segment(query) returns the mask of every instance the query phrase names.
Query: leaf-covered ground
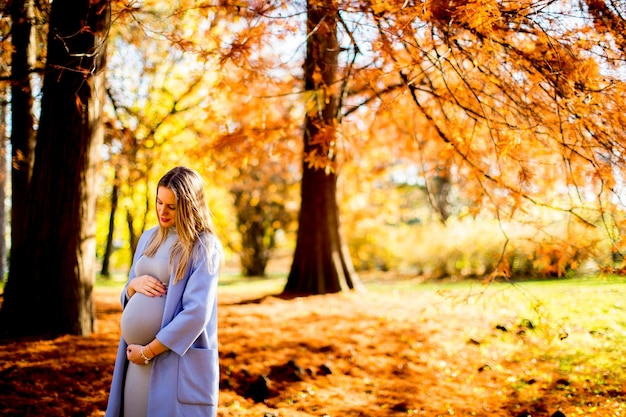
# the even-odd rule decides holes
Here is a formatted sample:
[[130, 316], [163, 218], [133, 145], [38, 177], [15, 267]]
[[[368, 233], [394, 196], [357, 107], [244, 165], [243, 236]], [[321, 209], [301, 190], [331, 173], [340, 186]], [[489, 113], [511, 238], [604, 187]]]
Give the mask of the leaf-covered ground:
[[[490, 416], [626, 416], [626, 399], [623, 354], [626, 326], [625, 311], [617, 300], [625, 285], [609, 284], [586, 287], [564, 285], [535, 295], [510, 286], [443, 290], [396, 286], [366, 292], [287, 299], [271, 296], [266, 287], [220, 288], [220, 364], [222, 368], [219, 416]], [[118, 288], [97, 288], [98, 333], [86, 338], [66, 336], [47, 341], [3, 341], [0, 347], [0, 413], [7, 416], [103, 416], [119, 334]], [[563, 306], [555, 294], [570, 294]]]

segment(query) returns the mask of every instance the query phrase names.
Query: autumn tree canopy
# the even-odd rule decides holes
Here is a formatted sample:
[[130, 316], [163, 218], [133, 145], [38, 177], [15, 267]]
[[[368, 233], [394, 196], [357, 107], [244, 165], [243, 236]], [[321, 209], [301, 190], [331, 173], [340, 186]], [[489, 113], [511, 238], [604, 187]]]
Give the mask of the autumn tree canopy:
[[[615, 251], [620, 251], [622, 166], [623, 162], [620, 104], [623, 99], [623, 5], [610, 1], [590, 1], [573, 4], [561, 1], [527, 1], [517, 2], [475, 1], [378, 2], [360, 1], [310, 1], [233, 3], [180, 2], [170, 7], [148, 3], [130, 12], [140, 17], [145, 33], [168, 40], [173, 49], [192, 57], [213, 74], [208, 91], [211, 98], [201, 104], [208, 117], [192, 121], [201, 154], [216, 152], [227, 156], [230, 167], [249, 165], [258, 150], [283, 158], [285, 172], [292, 172], [293, 160], [301, 146], [275, 146], [293, 141], [294, 126], [301, 126], [303, 173], [309, 168], [324, 171], [323, 179], [340, 174], [366, 150], [379, 155], [374, 171], [383, 172], [399, 162], [416, 164], [431, 203], [443, 223], [450, 215], [452, 195], [465, 207], [457, 215], [490, 214], [503, 221], [515, 219], [531, 223], [540, 219], [537, 210], [551, 209], [561, 218], [606, 231]], [[318, 243], [297, 243], [295, 261], [308, 266], [291, 269], [308, 271], [295, 287], [313, 292], [322, 291], [314, 283], [344, 269], [337, 277], [351, 274], [341, 261], [325, 272], [316, 268], [324, 262], [312, 260], [318, 247], [328, 256], [344, 243], [330, 245], [325, 237]], [[319, 220], [338, 217], [339, 207], [316, 208], [306, 200], [335, 193], [318, 180], [303, 193], [300, 215], [309, 213]], [[167, 16], [177, 29], [170, 31], [162, 19], [144, 20], [146, 16]], [[308, 54], [318, 46], [321, 52], [306, 62]], [[336, 38], [336, 49], [320, 44]], [[505, 263], [498, 273], [507, 273]], [[562, 245], [574, 244], [566, 238]]]
[[[312, 0], [307, 2], [250, 2], [247, 8], [236, 9], [249, 25], [231, 45], [227, 58], [251, 70], [263, 51], [271, 49], [260, 34], [275, 34], [296, 29], [295, 36], [275, 39], [274, 49], [298, 43], [301, 53], [291, 54], [292, 60], [276, 61], [273, 73], [303, 65], [302, 83], [292, 91], [300, 95], [305, 114], [320, 117], [304, 130], [304, 169], [315, 167], [332, 176], [341, 172], [342, 163], [354, 159], [362, 139], [375, 141], [380, 134], [391, 154], [420, 160], [421, 173], [444, 222], [446, 196], [451, 187], [466, 202], [467, 214], [490, 213], [503, 221], [515, 218], [530, 222], [538, 220], [537, 209], [550, 209], [566, 220], [604, 230], [616, 252], [621, 250], [624, 153], [623, 114], [619, 110], [624, 98], [623, 46], [624, 5], [613, 1], [564, 2], [560, 1], [523, 1], [519, 2], [475, 1], [379, 2], [359, 1], [341, 2]], [[319, 219], [337, 215], [332, 205], [322, 209], [306, 203], [305, 196], [318, 197], [328, 191], [322, 181], [314, 181], [315, 185], [303, 194], [301, 213], [310, 211]], [[309, 265], [303, 287], [328, 275]], [[336, 38], [336, 46], [323, 45], [313, 63], [306, 63], [306, 52]], [[309, 242], [297, 247], [306, 259], [314, 255], [316, 244]], [[313, 15], [315, 24], [304, 25]], [[506, 264], [497, 272], [507, 274]], [[567, 237], [561, 244], [572, 245]], [[325, 35], [312, 41], [322, 31]]]

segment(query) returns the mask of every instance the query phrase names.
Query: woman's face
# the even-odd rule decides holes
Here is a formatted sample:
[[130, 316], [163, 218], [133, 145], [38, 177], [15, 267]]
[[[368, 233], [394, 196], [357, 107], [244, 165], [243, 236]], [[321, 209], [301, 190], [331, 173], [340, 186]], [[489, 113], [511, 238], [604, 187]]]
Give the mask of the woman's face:
[[176, 219], [176, 197], [172, 190], [166, 187], [160, 186], [157, 191], [156, 204], [156, 209], [159, 222], [162, 227], [170, 227], [175, 225]]

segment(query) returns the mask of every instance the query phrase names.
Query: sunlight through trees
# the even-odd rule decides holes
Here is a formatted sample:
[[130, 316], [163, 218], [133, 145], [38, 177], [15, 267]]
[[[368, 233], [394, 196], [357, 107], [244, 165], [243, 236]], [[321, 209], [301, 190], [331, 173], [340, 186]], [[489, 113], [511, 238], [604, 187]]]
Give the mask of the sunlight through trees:
[[[139, 233], [154, 221], [150, 187], [156, 175], [175, 164], [195, 165], [211, 187], [209, 198], [226, 245], [246, 274], [264, 275], [276, 249], [291, 252], [285, 293], [315, 294], [362, 288], [356, 269], [396, 270], [433, 277], [455, 276], [493, 279], [525, 275], [563, 276], [584, 267], [617, 272], [624, 270], [624, 112], [625, 5], [611, 0], [499, 2], [495, 0], [355, 1], [316, 0], [249, 2], [187, 0], [171, 3], [149, 0], [138, 2], [104, 1], [94, 13], [107, 16], [106, 21], [73, 23], [71, 34], [52, 20], [58, 4], [25, 3], [2, 12], [0, 31], [5, 60], [0, 81], [11, 86], [12, 203], [11, 264], [3, 313], [14, 307], [35, 286], [35, 300], [51, 288], [71, 287], [80, 293], [68, 302], [89, 310], [92, 246], [97, 245], [98, 262], [105, 256], [108, 269], [124, 271]], [[92, 105], [84, 91], [98, 89], [102, 74], [107, 94]], [[48, 250], [61, 239], [70, 243], [68, 255]], [[72, 318], [71, 331], [89, 327], [81, 313]], [[68, 62], [55, 60], [57, 40], [68, 55]], [[71, 43], [83, 37], [92, 43], [74, 52]], [[70, 209], [56, 199], [73, 198], [81, 197]], [[98, 182], [87, 181], [92, 166], [98, 167]], [[42, 96], [33, 85], [39, 75], [44, 80]], [[39, 331], [66, 331], [51, 322]], [[98, 185], [97, 217], [91, 189]], [[78, 77], [73, 85], [62, 84], [71, 73]], [[53, 123], [59, 119], [69, 124], [65, 131]], [[102, 147], [97, 136], [101, 125], [105, 128]], [[95, 7], [95, 2], [79, 2], [83, 8]], [[60, 265], [48, 257], [68, 258]], [[98, 154], [84, 159], [94, 145]], [[38, 151], [31, 155], [34, 137]]]

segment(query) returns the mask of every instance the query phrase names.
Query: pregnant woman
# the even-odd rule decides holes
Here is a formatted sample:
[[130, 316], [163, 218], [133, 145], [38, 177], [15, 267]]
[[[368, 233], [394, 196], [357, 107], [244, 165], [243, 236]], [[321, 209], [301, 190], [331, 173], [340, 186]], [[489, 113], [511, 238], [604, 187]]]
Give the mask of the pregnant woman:
[[127, 284], [121, 294], [122, 312], [120, 341], [106, 413], [106, 417], [216, 416], [218, 397], [219, 370], [217, 346], [217, 286], [222, 248], [216, 236], [204, 194], [202, 179], [196, 171], [185, 167], [176, 167], [163, 176], [157, 185], [156, 209], [159, 225], [143, 233], [136, 249]]

